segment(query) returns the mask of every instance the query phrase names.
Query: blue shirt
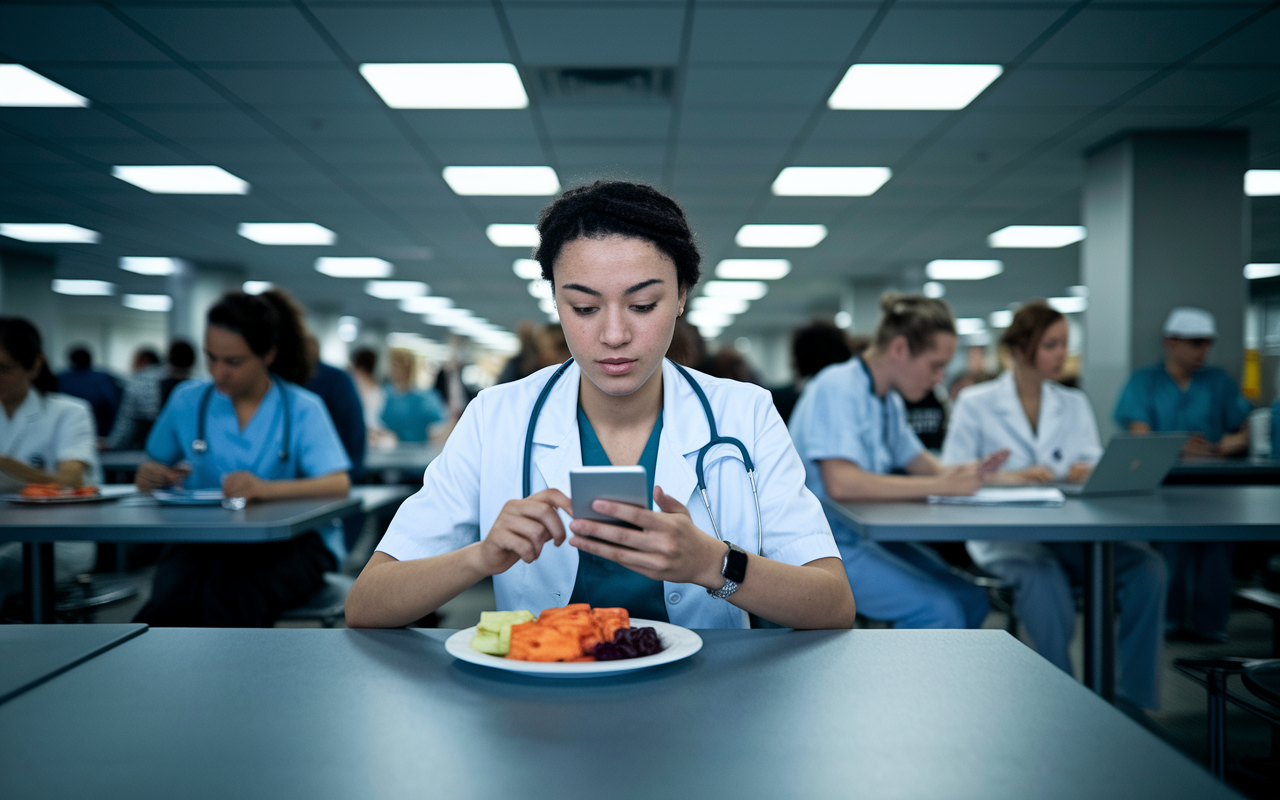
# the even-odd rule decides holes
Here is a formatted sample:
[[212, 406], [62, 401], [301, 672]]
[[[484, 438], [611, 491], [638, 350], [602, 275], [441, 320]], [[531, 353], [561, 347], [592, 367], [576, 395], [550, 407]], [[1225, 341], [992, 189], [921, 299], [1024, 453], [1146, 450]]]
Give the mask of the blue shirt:
[[58, 391], [87, 401], [92, 409], [98, 436], [105, 437], [111, 432], [120, 402], [120, 392], [114, 380], [107, 373], [93, 369], [81, 370], [72, 369], [58, 374]]
[[1122, 391], [1115, 410], [1115, 421], [1124, 430], [1132, 422], [1144, 422], [1155, 432], [1177, 431], [1198, 432], [1211, 442], [1217, 442], [1226, 434], [1240, 430], [1253, 406], [1240, 392], [1238, 386], [1224, 370], [1216, 367], [1205, 367], [1193, 373], [1188, 387], [1184, 392], [1168, 373], [1164, 364], [1160, 363], [1135, 371]]
[[[860, 357], [826, 367], [806, 385], [794, 409], [788, 426], [797, 451], [805, 467], [807, 488], [820, 499], [828, 498], [818, 461], [840, 459], [852, 462], [864, 471], [884, 474], [907, 467], [925, 448], [908, 423], [904, 401], [896, 391], [891, 391], [883, 398], [876, 396], [870, 372]], [[836, 538], [856, 539], [857, 535], [823, 507]]]
[[445, 418], [445, 407], [439, 393], [435, 389], [425, 390], [413, 390], [403, 393], [398, 392], [390, 384], [386, 388], [386, 399], [381, 420], [400, 442], [425, 442], [428, 437], [427, 429], [431, 425], [441, 421]]
[[[367, 442], [367, 433], [361, 400], [351, 377], [344, 371], [319, 362], [314, 375], [304, 388], [318, 395], [328, 411], [343, 446], [351, 463], [351, 476], [354, 481], [362, 473]], [[353, 521], [359, 517], [350, 517]]]
[[[265, 480], [312, 478], [350, 469], [351, 465], [327, 411], [316, 395], [294, 384], [275, 380], [254, 414], [242, 432], [230, 397], [214, 390], [210, 395], [205, 418], [205, 437], [208, 447], [204, 454], [195, 453], [191, 447], [197, 436], [201, 400], [213, 382], [205, 379], [187, 381], [175, 388], [149, 435], [146, 450], [152, 459], [168, 465], [186, 461], [193, 469], [184, 484], [187, 489], [212, 489], [221, 487], [223, 476], [235, 471], [246, 470]], [[287, 391], [291, 427], [287, 461], [279, 459], [284, 435], [280, 386]]]

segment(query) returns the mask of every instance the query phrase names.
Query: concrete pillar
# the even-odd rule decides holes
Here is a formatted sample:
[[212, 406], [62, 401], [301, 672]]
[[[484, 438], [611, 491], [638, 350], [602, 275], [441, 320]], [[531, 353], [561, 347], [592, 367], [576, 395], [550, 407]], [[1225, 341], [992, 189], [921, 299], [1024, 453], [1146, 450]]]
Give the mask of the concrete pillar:
[[1171, 307], [1186, 305], [1208, 309], [1217, 319], [1219, 338], [1208, 359], [1238, 379], [1241, 372], [1244, 318], [1247, 288], [1242, 272], [1248, 253], [1248, 214], [1242, 179], [1248, 165], [1248, 133], [1239, 131], [1136, 133], [1103, 143], [1087, 153], [1082, 218], [1088, 234], [1082, 248], [1081, 277], [1090, 294], [1084, 325], [1084, 361], [1081, 384], [1090, 396], [1104, 441], [1115, 431], [1112, 416], [1118, 395], [1133, 369], [1163, 360], [1161, 329]]
[[874, 332], [880, 319], [879, 298], [889, 288], [884, 281], [848, 281], [840, 287], [840, 311], [850, 314], [852, 322], [845, 330], [851, 335], [870, 337]]
[[[176, 339], [186, 339], [201, 353], [205, 324], [205, 317], [209, 309], [225, 292], [240, 289], [244, 279], [244, 271], [236, 267], [224, 267], [220, 265], [203, 265], [179, 260], [179, 269], [166, 279], [166, 291], [174, 301], [168, 316], [168, 334], [171, 342]], [[197, 369], [204, 359], [197, 358]]]
[[33, 323], [41, 333], [47, 357], [55, 358], [51, 347], [54, 342], [57, 322], [56, 297], [52, 290], [52, 281], [54, 277], [54, 258], [44, 255], [14, 251], [0, 251], [0, 315], [24, 317]]

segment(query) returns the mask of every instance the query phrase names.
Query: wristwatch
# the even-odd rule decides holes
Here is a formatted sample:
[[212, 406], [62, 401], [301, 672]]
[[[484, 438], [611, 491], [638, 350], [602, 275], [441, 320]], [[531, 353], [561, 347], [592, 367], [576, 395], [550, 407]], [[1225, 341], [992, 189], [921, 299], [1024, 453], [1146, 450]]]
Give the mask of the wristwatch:
[[726, 599], [737, 591], [739, 584], [744, 580], [748, 559], [747, 552], [731, 542], [727, 542], [728, 548], [722, 566], [721, 573], [725, 580], [724, 586], [717, 590], [707, 590], [709, 595], [718, 599]]

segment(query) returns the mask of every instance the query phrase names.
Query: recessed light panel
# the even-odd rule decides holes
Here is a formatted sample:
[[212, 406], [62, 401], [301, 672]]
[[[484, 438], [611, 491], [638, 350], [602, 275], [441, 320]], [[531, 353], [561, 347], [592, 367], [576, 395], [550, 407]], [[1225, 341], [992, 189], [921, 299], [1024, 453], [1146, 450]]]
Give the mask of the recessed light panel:
[[449, 298], [437, 296], [407, 297], [399, 301], [399, 308], [406, 313], [421, 314], [427, 314], [448, 309], [453, 307], [453, 301]]
[[1015, 225], [1008, 226], [989, 235], [988, 246], [994, 248], [1060, 248], [1083, 240], [1086, 236], [1086, 229], [1082, 226], [1054, 225]]
[[733, 316], [723, 312], [707, 310], [692, 310], [685, 315], [687, 320], [696, 327], [701, 328], [710, 327], [720, 329], [727, 327], [733, 323]]
[[332, 245], [336, 240], [336, 233], [315, 223], [241, 223], [238, 228], [238, 234], [257, 243], [267, 245]]
[[1088, 300], [1085, 297], [1073, 296], [1067, 297], [1049, 297], [1046, 301], [1049, 306], [1063, 314], [1080, 313], [1087, 309]]
[[426, 321], [431, 325], [441, 327], [452, 327], [473, 316], [472, 312], [466, 309], [456, 308], [450, 308], [426, 314]]
[[751, 301], [758, 300], [765, 296], [768, 291], [768, 285], [762, 281], [756, 280], [725, 281], [721, 280], [713, 280], [704, 284], [702, 291], [704, 296], [733, 298]]
[[966, 107], [988, 86], [1003, 73], [1000, 65], [965, 64], [961, 65], [931, 64], [854, 64], [847, 72], [829, 99], [828, 107], [839, 110], [954, 110]]
[[956, 324], [956, 331], [958, 335], [971, 335], [980, 333], [986, 330], [986, 324], [984, 320], [980, 318], [959, 318], [955, 320]]
[[533, 259], [516, 259], [513, 264], [513, 271], [516, 276], [524, 280], [535, 280], [542, 278], [542, 271], [541, 264], [537, 261]]
[[929, 262], [926, 266], [926, 273], [929, 278], [936, 281], [955, 280], [981, 280], [1003, 273], [1003, 261], [995, 260], [949, 259], [941, 259]]
[[1256, 169], [1245, 172], [1245, 194], [1249, 196], [1273, 196], [1280, 195], [1280, 170], [1271, 170]]
[[249, 193], [250, 184], [219, 167], [206, 165], [202, 166], [113, 166], [112, 171], [113, 176], [153, 193], [169, 194], [214, 195], [244, 195]]
[[868, 196], [874, 194], [891, 176], [891, 170], [886, 167], [788, 167], [782, 170], [772, 185], [772, 194], [780, 196]]
[[51, 287], [54, 292], [59, 294], [77, 296], [109, 296], [115, 293], [115, 284], [110, 282], [97, 280], [63, 279], [53, 279]]
[[735, 315], [744, 313], [749, 307], [749, 302], [743, 299], [724, 297], [716, 297], [703, 296], [693, 298], [690, 302], [693, 311], [712, 311]]
[[90, 101], [20, 64], [0, 64], [0, 106], [11, 107], [87, 107]]
[[549, 196], [560, 192], [560, 184], [553, 168], [546, 166], [448, 166], [443, 169], [444, 180], [455, 193], [462, 196]]
[[825, 225], [817, 224], [749, 224], [741, 227], [735, 238], [735, 242], [739, 247], [756, 248], [813, 248], [827, 237], [827, 229]]
[[542, 299], [554, 297], [554, 290], [549, 282], [541, 279], [530, 281], [527, 288], [530, 295], [536, 298]]
[[67, 223], [0, 223], [0, 236], [33, 243], [72, 243], [95, 244], [101, 240], [101, 233]]
[[1008, 328], [1012, 322], [1014, 314], [1012, 310], [1005, 309], [992, 312], [988, 318], [991, 328], [1000, 329]]
[[486, 235], [494, 245], [501, 247], [536, 247], [540, 242], [540, 237], [536, 224], [491, 224], [486, 227]]
[[173, 303], [171, 296], [159, 294], [125, 294], [122, 299], [122, 305], [136, 310], [156, 312], [167, 312], [171, 310]]
[[946, 293], [945, 285], [936, 281], [925, 282], [922, 288], [922, 292], [927, 298], [938, 299], [944, 297]]
[[425, 283], [417, 281], [399, 281], [373, 280], [366, 283], [364, 288], [365, 294], [381, 299], [402, 299], [423, 296], [429, 294], [429, 286]]
[[274, 284], [270, 282], [266, 281], [249, 280], [242, 283], [242, 291], [247, 294], [254, 295], [260, 294], [273, 288]]
[[1268, 278], [1280, 276], [1280, 263], [1252, 263], [1246, 265], [1244, 269], [1244, 276], [1251, 280]]
[[314, 266], [317, 272], [333, 277], [342, 278], [387, 278], [393, 274], [394, 268], [392, 264], [380, 258], [364, 257], [323, 257], [316, 259]]
[[119, 262], [119, 268], [137, 274], [155, 276], [166, 276], [174, 274], [179, 271], [180, 265], [178, 259], [163, 257], [120, 257]]
[[724, 259], [719, 262], [715, 269], [715, 276], [720, 279], [735, 280], [775, 280], [786, 276], [791, 271], [791, 262], [786, 259]]
[[527, 107], [528, 99], [517, 69], [510, 63], [367, 63], [360, 66], [360, 72], [389, 107], [401, 109], [521, 109]]

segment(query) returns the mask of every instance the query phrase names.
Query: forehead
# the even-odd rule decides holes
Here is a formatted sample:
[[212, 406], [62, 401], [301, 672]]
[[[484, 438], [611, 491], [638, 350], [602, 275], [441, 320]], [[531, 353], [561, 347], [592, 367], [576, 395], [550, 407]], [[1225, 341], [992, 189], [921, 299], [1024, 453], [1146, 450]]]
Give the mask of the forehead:
[[206, 349], [224, 355], [253, 355], [245, 340], [240, 334], [225, 328], [215, 325], [209, 325], [206, 330], [205, 343]]
[[674, 284], [676, 279], [675, 263], [651, 242], [643, 239], [618, 235], [604, 237], [574, 239], [563, 246], [554, 264], [554, 275], [557, 285], [579, 283], [598, 290], [615, 286], [629, 286], [639, 281], [655, 278]]

